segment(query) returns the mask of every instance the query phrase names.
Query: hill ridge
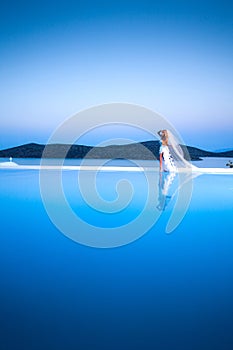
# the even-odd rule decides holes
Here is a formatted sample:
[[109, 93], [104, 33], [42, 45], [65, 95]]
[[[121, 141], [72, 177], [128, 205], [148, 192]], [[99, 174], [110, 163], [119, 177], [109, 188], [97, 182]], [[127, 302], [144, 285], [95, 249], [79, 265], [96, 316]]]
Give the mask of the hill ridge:
[[[68, 144], [52, 144], [46, 145], [33, 142], [9, 148], [0, 151], [0, 157], [5, 158], [9, 157], [16, 158], [41, 158], [45, 149], [44, 157], [49, 158], [69, 158], [74, 159], [87, 157], [88, 158], [108, 158], [110, 159], [115, 158], [138, 159], [152, 159], [159, 157], [159, 152], [160, 142], [151, 140], [120, 145], [111, 145], [98, 147], [76, 144], [72, 145]], [[180, 145], [184, 151], [185, 159], [199, 160], [203, 157], [233, 157], [233, 150], [222, 152], [215, 152], [203, 150], [197, 147]]]

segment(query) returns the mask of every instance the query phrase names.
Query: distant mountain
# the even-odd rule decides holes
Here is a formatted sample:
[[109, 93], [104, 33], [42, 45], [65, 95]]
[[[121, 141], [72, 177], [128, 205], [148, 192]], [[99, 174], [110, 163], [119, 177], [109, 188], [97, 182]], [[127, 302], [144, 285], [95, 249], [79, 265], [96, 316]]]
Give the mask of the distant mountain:
[[228, 150], [230, 151], [219, 152], [215, 153], [217, 156], [218, 157], [233, 157], [233, 150]]
[[233, 149], [231, 148], [225, 148], [221, 149], [215, 150], [215, 152], [220, 153], [224, 152], [233, 151]]
[[[44, 150], [46, 151], [43, 156], [46, 158], [85, 158], [83, 157], [92, 158], [97, 158], [112, 159], [116, 158], [135, 159], [152, 159], [159, 157], [159, 153], [160, 141], [146, 141], [139, 143], [134, 143], [123, 145], [113, 145], [101, 147], [94, 147], [82, 145], [51, 144], [46, 146], [46, 150], [45, 150], [45, 145], [33, 143], [26, 144], [19, 146], [2, 150], [0, 152], [0, 157], [25, 158], [41, 158]], [[191, 160], [199, 160], [203, 157], [233, 157], [233, 150], [224, 152], [212, 152], [189, 146], [186, 147], [181, 145], [185, 153], [190, 153], [185, 155], [186, 160], [190, 155]]]

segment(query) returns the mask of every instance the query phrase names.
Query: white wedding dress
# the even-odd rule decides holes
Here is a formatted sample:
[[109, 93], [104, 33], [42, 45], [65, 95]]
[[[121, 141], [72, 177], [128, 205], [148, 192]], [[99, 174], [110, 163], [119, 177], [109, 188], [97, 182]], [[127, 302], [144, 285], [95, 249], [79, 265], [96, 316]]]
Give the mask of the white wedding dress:
[[169, 147], [165, 145], [161, 145], [160, 148], [159, 153], [162, 154], [163, 160], [163, 170], [169, 172], [176, 172], [177, 170], [176, 166], [175, 165], [174, 160], [169, 150]]

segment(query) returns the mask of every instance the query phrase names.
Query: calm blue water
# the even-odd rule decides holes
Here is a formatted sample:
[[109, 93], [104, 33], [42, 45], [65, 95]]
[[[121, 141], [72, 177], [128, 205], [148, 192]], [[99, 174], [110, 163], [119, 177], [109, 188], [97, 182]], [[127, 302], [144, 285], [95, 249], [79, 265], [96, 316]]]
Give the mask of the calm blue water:
[[[1, 349], [27, 350], [42, 349], [134, 349], [233, 349], [233, 343], [233, 239], [232, 232], [233, 190], [233, 175], [203, 175], [195, 178], [192, 198], [188, 211], [178, 228], [169, 235], [165, 233], [165, 228], [174, 206], [175, 197], [167, 196], [165, 205], [159, 198], [158, 178], [155, 178], [155, 205], [160, 204], [161, 216], [149, 231], [139, 239], [130, 244], [118, 248], [104, 249], [91, 248], [74, 242], [62, 234], [51, 222], [42, 204], [39, 187], [39, 177], [37, 171], [0, 170], [1, 216], [0, 255], [0, 297], [1, 303], [0, 320], [1, 324], [0, 335]], [[67, 172], [64, 176], [63, 180], [68, 199], [74, 211], [93, 224], [110, 227], [119, 224], [124, 224], [142, 211], [145, 189], [143, 174], [131, 174], [127, 175], [135, 187], [135, 200], [130, 205], [129, 209], [116, 214], [96, 213], [83, 202], [77, 187], [77, 172]], [[103, 173], [99, 179], [100, 192], [109, 200], [113, 199], [115, 194], [114, 189], [109, 189], [121, 176], [116, 173]], [[74, 194], [70, 189], [74, 185]]]

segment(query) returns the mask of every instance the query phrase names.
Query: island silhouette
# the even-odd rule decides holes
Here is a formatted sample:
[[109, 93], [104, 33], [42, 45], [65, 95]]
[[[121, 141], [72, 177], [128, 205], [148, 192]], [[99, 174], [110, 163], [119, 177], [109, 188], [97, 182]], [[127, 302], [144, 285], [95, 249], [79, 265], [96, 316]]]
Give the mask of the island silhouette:
[[[25, 144], [10, 148], [0, 150], [0, 158], [42, 158], [42, 156], [48, 158], [63, 158], [65, 149], [66, 158], [73, 159], [87, 158], [108, 159], [133, 159], [148, 160], [160, 157], [159, 154], [160, 141], [143, 141], [145, 142], [132, 143], [121, 145], [113, 145], [97, 147], [75, 144], [71, 145], [63, 144], [50, 144], [46, 145], [42, 144], [32, 143]], [[181, 145], [184, 152], [184, 157], [188, 160], [200, 160], [204, 157], [233, 157], [233, 150], [221, 152], [215, 152], [203, 150], [195, 147]], [[45, 148], [46, 146], [46, 151], [43, 155]], [[94, 150], [94, 152], [90, 152]]]

